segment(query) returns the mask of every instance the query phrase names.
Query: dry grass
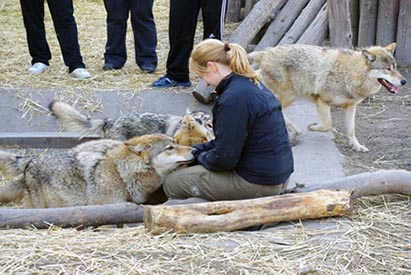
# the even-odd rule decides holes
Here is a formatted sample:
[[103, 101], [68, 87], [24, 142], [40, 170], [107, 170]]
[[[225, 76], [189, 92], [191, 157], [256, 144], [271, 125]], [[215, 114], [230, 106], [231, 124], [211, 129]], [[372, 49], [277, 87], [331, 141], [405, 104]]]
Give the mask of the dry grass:
[[[407, 274], [411, 268], [411, 204], [409, 196], [379, 196], [360, 200], [358, 213], [347, 219], [326, 219], [319, 221], [281, 225], [259, 232], [237, 232], [213, 234], [189, 235], [166, 234], [158, 236], [147, 234], [142, 226], [78, 231], [74, 229], [62, 229], [51, 226], [49, 230], [23, 229], [2, 230], [0, 236], [0, 274], [7, 274], [374, 274]], [[94, 78], [84, 81], [77, 81], [70, 77], [63, 63], [49, 14], [46, 8], [46, 23], [49, 43], [53, 56], [50, 69], [41, 76], [30, 76], [24, 71], [30, 63], [19, 4], [13, 0], [1, 0], [0, 5], [0, 86], [4, 88], [51, 89], [58, 91], [61, 97], [76, 94], [85, 102], [89, 93], [104, 90], [126, 91], [135, 93], [150, 89], [149, 83], [165, 73], [165, 64], [168, 48], [167, 29], [169, 0], [155, 0], [155, 11], [159, 42], [158, 48], [159, 62], [158, 70], [154, 75], [142, 74], [134, 62], [132, 32], [128, 32], [128, 61], [123, 70], [112, 72], [102, 71], [105, 36], [105, 11], [101, 0], [74, 0], [82, 53], [85, 63]], [[29, 97], [22, 100], [21, 111], [27, 118], [35, 113], [44, 113], [43, 109], [35, 104]], [[228, 34], [237, 24], [227, 24]], [[89, 108], [99, 108], [98, 104], [92, 103]], [[196, 40], [202, 37], [200, 27]]]
[[332, 219], [287, 225], [281, 225], [258, 232], [239, 232], [208, 234], [177, 235], [169, 233], [158, 236], [147, 234], [142, 226], [121, 228], [102, 228], [96, 231], [88, 230], [63, 229], [52, 227], [48, 230], [25, 229], [5, 230], [0, 233], [0, 274], [236, 274], [406, 274], [411, 268], [411, 221], [410, 198], [405, 196], [381, 196], [360, 200], [359, 213], [348, 219]]

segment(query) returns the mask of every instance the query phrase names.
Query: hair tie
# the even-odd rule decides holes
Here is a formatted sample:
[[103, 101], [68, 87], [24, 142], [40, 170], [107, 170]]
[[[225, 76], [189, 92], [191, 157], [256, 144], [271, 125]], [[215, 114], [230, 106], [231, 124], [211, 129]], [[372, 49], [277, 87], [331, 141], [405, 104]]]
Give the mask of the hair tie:
[[227, 52], [230, 50], [231, 50], [228, 43], [225, 43], [224, 46], [224, 51]]

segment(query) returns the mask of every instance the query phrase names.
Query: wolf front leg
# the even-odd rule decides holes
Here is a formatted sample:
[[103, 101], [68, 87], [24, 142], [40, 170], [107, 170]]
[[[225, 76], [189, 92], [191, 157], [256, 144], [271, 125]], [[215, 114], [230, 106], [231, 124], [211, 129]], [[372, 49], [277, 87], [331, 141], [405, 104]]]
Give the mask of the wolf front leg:
[[366, 147], [361, 145], [358, 141], [356, 137], [355, 130], [355, 122], [356, 108], [356, 104], [344, 108], [345, 123], [346, 133], [350, 144], [355, 151], [363, 152], [367, 152], [369, 151]]
[[319, 124], [315, 123], [308, 126], [308, 129], [312, 131], [319, 131], [326, 132], [330, 130], [331, 130], [332, 126], [331, 115], [331, 107], [325, 102], [320, 98], [317, 98], [315, 101], [316, 106], [318, 115], [319, 115], [320, 122]]

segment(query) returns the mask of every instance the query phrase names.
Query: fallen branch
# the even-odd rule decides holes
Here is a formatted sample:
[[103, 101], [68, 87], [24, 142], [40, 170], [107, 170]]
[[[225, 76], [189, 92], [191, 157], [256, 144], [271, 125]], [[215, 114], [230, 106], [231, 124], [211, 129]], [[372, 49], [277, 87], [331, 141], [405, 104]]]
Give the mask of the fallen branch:
[[154, 234], [160, 234], [169, 231], [173, 231], [181, 233], [205, 233], [223, 231], [231, 231], [268, 223], [277, 222], [298, 220], [315, 219], [326, 217], [347, 215], [351, 209], [350, 192], [346, 191], [337, 191], [321, 190], [319, 191], [300, 194], [288, 194], [247, 200], [231, 201], [225, 201], [202, 203], [187, 205], [167, 206], [163, 205], [153, 206], [146, 206], [144, 216], [144, 224], [147, 230]]

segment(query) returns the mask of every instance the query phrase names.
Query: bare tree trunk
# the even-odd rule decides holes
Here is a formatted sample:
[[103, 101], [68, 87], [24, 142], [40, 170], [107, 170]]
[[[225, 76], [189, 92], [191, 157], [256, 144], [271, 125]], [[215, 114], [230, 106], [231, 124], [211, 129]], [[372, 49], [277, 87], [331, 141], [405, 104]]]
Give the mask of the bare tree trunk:
[[33, 226], [40, 229], [47, 228], [51, 225], [62, 227], [95, 226], [110, 224], [119, 224], [141, 222], [143, 219], [144, 207], [133, 203], [118, 203], [116, 204], [81, 206], [62, 208], [30, 209], [0, 209], [0, 228], [21, 228]]
[[306, 30], [303, 34], [298, 40], [297, 43], [301, 44], [316, 45], [321, 45], [327, 36], [328, 32], [328, 11], [327, 4], [324, 4], [324, 5], [313, 21]]
[[275, 222], [311, 219], [315, 219], [323, 217], [340, 216], [347, 214], [351, 209], [350, 192], [344, 191], [331, 191], [321, 190], [319, 191], [301, 194], [289, 194], [246, 200], [213, 202], [187, 205], [169, 206], [147, 206], [144, 215], [144, 223], [147, 230], [154, 234], [160, 234], [171, 230], [180, 233], [203, 233], [223, 231], [231, 231], [258, 225]]
[[265, 48], [275, 46], [289, 29], [303, 9], [306, 5], [309, 0], [288, 0], [280, 11], [278, 16], [273, 20], [268, 28], [265, 33], [263, 37], [255, 48], [254, 50], [257, 51], [264, 50]]
[[286, 190], [289, 192], [297, 193], [314, 191], [319, 189], [336, 190], [352, 190], [352, 197], [356, 198], [365, 196], [395, 193], [411, 195], [411, 172], [404, 170], [379, 170], [381, 171], [363, 173], [329, 181], [323, 183], [304, 186], [297, 186], [290, 190]]
[[398, 12], [399, 4], [399, 0], [380, 0], [378, 10], [377, 26], [376, 39], [376, 44], [378, 45], [385, 46], [395, 41], [397, 26]]
[[330, 37], [331, 46], [336, 47], [348, 48], [351, 49], [352, 47], [352, 31], [350, 13], [349, 0], [338, 0], [340, 1], [332, 0], [327, 0], [329, 25]]
[[323, 6], [326, 0], [311, 0], [306, 6], [296, 20], [292, 26], [283, 37], [279, 42], [278, 45], [287, 44], [294, 44], [300, 37], [312, 22]]
[[370, 46], [375, 44], [376, 29], [376, 25], [378, 5], [378, 0], [360, 0], [360, 16], [359, 21], [358, 42], [358, 46], [363, 47]]
[[242, 47], [247, 48], [248, 45], [257, 34], [266, 24], [272, 20], [276, 12], [282, 7], [286, 0], [261, 0], [255, 4], [252, 10], [249, 15], [245, 18], [229, 39], [229, 41], [240, 44]]
[[410, 12], [411, 10], [411, 1], [407, 0], [400, 0], [400, 9], [398, 18], [397, 39], [397, 46], [396, 57], [398, 61], [398, 65], [407, 66], [411, 65], [411, 18]]

